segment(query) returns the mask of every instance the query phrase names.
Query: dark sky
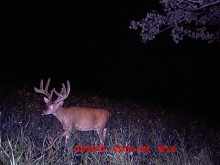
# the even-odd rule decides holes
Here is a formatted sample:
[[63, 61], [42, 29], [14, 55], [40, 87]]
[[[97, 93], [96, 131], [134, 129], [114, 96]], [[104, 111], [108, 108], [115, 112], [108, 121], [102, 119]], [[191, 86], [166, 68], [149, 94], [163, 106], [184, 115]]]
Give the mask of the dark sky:
[[11, 80], [16, 77], [16, 80], [32, 80], [38, 83], [41, 78], [47, 79], [49, 76], [54, 81], [60, 83], [69, 79], [71, 83], [72, 90], [86, 90], [114, 97], [131, 98], [136, 100], [145, 101], [187, 111], [195, 111], [200, 114], [215, 114], [219, 111], [220, 73], [220, 62], [219, 43], [209, 45], [205, 42], [189, 39], [180, 42], [178, 45], [174, 43], [168, 31], [159, 35], [156, 39], [145, 44], [142, 43], [139, 35], [140, 31], [129, 30], [129, 24], [131, 20], [140, 20], [145, 17], [146, 13], [151, 11], [160, 9], [159, 4], [152, 0], [100, 1], [101, 0], [92, 1], [87, 1], [62, 1], [44, 2], [46, 1], [9, 2], [3, 11], [5, 16], [2, 25], [4, 29], [2, 33], [4, 43], [2, 47], [1, 69], [2, 73], [2, 78]]

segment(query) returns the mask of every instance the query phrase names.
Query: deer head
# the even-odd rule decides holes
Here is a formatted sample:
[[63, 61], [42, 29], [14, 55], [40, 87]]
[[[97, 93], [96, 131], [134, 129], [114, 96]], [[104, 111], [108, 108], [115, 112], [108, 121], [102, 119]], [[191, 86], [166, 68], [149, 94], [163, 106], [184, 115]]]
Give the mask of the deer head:
[[[43, 111], [42, 115], [47, 115], [56, 113], [56, 111], [62, 107], [65, 99], [67, 98], [70, 92], [70, 84], [68, 80], [67, 81], [67, 91], [65, 86], [62, 82], [62, 88], [60, 93], [59, 93], [53, 88], [49, 94], [48, 90], [50, 82], [50, 78], [49, 78], [45, 87], [45, 89], [43, 89], [43, 80], [41, 80], [40, 85], [40, 89], [37, 89], [35, 86], [34, 88], [37, 93], [39, 93], [43, 94], [48, 97], [44, 97], [44, 102], [46, 103], [46, 107], [48, 107], [44, 110]], [[52, 101], [52, 98], [54, 92], [58, 97], [55, 101]]]
[[[64, 132], [60, 135], [65, 137], [65, 146], [66, 146], [68, 138], [70, 137], [71, 132], [76, 130], [81, 131], [85, 131], [96, 130], [99, 136], [101, 145], [104, 145], [105, 135], [107, 130], [105, 127], [109, 119], [110, 115], [110, 114], [107, 110], [101, 109], [88, 108], [80, 107], [62, 107], [65, 99], [67, 98], [70, 92], [70, 84], [68, 80], [67, 83], [67, 89], [63, 83], [62, 84], [62, 88], [60, 93], [59, 93], [53, 88], [49, 94], [48, 90], [50, 82], [50, 78], [49, 78], [44, 89], [43, 85], [43, 81], [42, 79], [40, 83], [40, 87], [38, 90], [35, 86], [34, 89], [37, 93], [39, 93], [43, 94], [47, 97], [44, 97], [44, 101], [46, 104], [46, 109], [44, 110], [43, 111], [42, 115], [47, 115], [51, 114], [55, 116], [61, 123], [63, 127]], [[57, 99], [54, 101], [52, 101], [53, 92], [57, 95]]]

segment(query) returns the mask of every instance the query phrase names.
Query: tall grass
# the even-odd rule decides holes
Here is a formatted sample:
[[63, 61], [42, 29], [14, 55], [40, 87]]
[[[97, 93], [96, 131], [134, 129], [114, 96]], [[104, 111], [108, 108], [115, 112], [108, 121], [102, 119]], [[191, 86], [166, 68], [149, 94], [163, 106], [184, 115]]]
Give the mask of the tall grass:
[[[69, 97], [66, 101], [65, 106], [74, 105], [88, 107], [105, 108], [111, 112], [111, 118], [107, 127], [108, 129], [105, 144], [105, 152], [74, 152], [74, 146], [99, 146], [99, 140], [98, 135], [94, 131], [84, 132], [74, 132], [68, 142], [68, 147], [64, 150], [63, 143], [59, 143], [58, 139], [59, 135], [62, 131], [61, 125], [54, 116], [41, 116], [39, 110], [43, 109], [44, 105], [41, 97], [32, 92], [27, 88], [23, 88], [8, 92], [1, 91], [1, 97], [0, 118], [1, 124], [0, 147], [0, 164], [21, 165], [49, 164], [54, 165], [65, 164], [69, 165], [80, 164], [87, 165], [106, 164], [119, 165], [148, 164], [157, 165], [166, 164], [183, 165], [196, 164], [203, 165], [220, 164], [220, 135], [219, 131], [208, 128], [203, 121], [194, 118], [187, 114], [180, 114], [168, 113], [165, 109], [155, 106], [147, 105], [140, 105], [128, 100], [111, 100], [108, 98], [95, 95], [90, 95], [86, 93], [79, 93]], [[172, 145], [177, 148], [176, 152], [158, 152], [158, 146], [168, 146], [169, 150]], [[151, 150], [144, 152], [137, 152], [137, 147], [149, 146]], [[122, 152], [116, 152], [116, 146], [122, 147]], [[126, 152], [128, 147], [134, 147], [134, 151]]]

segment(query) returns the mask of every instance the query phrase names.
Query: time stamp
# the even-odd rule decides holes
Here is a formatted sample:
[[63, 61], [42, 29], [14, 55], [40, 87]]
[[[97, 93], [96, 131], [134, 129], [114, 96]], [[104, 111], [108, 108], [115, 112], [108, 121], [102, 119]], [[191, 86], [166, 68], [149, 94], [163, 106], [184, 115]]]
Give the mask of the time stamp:
[[[124, 152], [127, 153], [131, 153], [135, 152], [146, 153], [151, 151], [151, 147], [149, 146], [136, 146], [138, 147], [132, 146], [113, 146], [113, 152], [118, 153]], [[106, 147], [104, 146], [81, 146], [77, 145], [73, 147], [74, 152], [104, 152], [106, 151]], [[173, 153], [177, 151], [177, 150], [176, 146], [169, 146], [165, 145], [165, 146], [160, 145], [158, 146], [157, 147], [157, 151], [163, 153]]]

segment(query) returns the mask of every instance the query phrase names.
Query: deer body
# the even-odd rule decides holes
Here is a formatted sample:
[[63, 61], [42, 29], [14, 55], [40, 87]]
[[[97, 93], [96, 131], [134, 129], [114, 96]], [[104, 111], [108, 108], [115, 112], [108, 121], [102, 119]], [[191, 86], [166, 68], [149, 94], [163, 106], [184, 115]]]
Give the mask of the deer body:
[[61, 107], [60, 109], [56, 111], [53, 115], [60, 121], [65, 128], [69, 128], [70, 131], [78, 130], [81, 131], [87, 131], [92, 130], [105, 129], [103, 128], [107, 123], [107, 122], [109, 119], [109, 113], [107, 110], [101, 109], [84, 108], [80, 107], [71, 107], [65, 108]]
[[[65, 146], [66, 146], [68, 138], [70, 137], [70, 133], [77, 130], [80, 131], [87, 131], [96, 130], [99, 136], [101, 145], [104, 145], [104, 142], [107, 129], [105, 127], [108, 122], [110, 115], [109, 111], [102, 109], [89, 108], [79, 107], [62, 107], [63, 103], [63, 100], [66, 99], [69, 94], [70, 90], [70, 85], [68, 80], [67, 83], [67, 91], [63, 83], [63, 87], [60, 93], [56, 92], [54, 88], [50, 94], [47, 92], [50, 81], [50, 79], [49, 78], [45, 88], [44, 90], [43, 87], [43, 80], [41, 80], [40, 89], [35, 88], [36, 93], [41, 93], [47, 96], [48, 97], [44, 97], [44, 100], [47, 105], [47, 108], [43, 111], [42, 115], [47, 115], [51, 114], [55, 116], [61, 123], [64, 131], [60, 136], [65, 138]], [[54, 91], [57, 96], [59, 97], [53, 103], [52, 100], [52, 95]]]

